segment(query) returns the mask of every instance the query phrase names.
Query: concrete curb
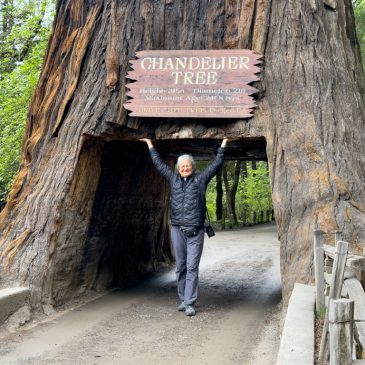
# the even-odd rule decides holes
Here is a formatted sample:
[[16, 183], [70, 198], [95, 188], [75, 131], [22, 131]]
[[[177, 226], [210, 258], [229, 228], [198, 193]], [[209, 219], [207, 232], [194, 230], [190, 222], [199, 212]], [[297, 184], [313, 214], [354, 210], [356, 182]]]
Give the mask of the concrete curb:
[[30, 293], [29, 288], [23, 287], [16, 287], [12, 288], [0, 289], [0, 325], [11, 315], [17, 311], [20, 308], [25, 305]]
[[277, 365], [291, 365], [295, 364], [306, 365], [313, 365], [314, 361], [314, 341], [315, 297], [315, 287], [298, 283], [295, 283], [294, 289], [290, 297], [278, 354]]

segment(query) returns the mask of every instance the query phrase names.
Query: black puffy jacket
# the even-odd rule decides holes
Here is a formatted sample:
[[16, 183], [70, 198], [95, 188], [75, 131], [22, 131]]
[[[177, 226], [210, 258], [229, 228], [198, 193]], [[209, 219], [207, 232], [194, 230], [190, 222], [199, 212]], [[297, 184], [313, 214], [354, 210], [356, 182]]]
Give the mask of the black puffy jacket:
[[157, 169], [169, 182], [171, 190], [171, 224], [179, 226], [192, 226], [203, 227], [205, 219], [205, 205], [206, 207], [205, 195], [206, 189], [209, 182], [219, 170], [224, 160], [224, 156], [225, 148], [220, 147], [214, 161], [203, 171], [199, 173], [193, 173], [187, 180], [185, 184], [179, 173], [172, 170], [162, 161], [156, 149], [151, 147], [150, 151], [152, 160]]

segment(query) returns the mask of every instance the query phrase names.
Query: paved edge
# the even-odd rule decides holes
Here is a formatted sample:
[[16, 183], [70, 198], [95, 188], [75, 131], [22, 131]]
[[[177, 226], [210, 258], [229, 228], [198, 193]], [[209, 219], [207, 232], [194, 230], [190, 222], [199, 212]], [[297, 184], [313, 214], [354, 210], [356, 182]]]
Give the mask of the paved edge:
[[295, 283], [289, 302], [281, 339], [277, 362], [277, 365], [291, 365], [295, 364], [306, 365], [313, 365], [314, 361], [314, 319], [315, 297], [315, 287], [299, 283]]
[[25, 305], [30, 293], [29, 288], [23, 287], [16, 287], [12, 288], [0, 289], [0, 325], [11, 315], [17, 311], [20, 308]]

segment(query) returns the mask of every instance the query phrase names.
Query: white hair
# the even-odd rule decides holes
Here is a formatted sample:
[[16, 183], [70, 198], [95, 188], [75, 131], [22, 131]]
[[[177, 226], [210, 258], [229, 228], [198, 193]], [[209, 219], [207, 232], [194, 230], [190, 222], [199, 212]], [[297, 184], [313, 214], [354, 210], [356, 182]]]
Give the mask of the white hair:
[[183, 160], [187, 160], [191, 162], [194, 172], [195, 170], [195, 166], [196, 168], [195, 162], [192, 156], [188, 154], [184, 154], [184, 155], [179, 156], [177, 160], [177, 164], [178, 168], [180, 164]]

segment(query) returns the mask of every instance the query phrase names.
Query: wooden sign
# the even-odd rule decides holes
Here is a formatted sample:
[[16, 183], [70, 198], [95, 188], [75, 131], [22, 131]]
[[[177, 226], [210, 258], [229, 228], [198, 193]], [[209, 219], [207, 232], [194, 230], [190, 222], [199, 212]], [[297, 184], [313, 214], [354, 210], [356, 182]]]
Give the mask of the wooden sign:
[[246, 118], [251, 117], [255, 103], [251, 95], [259, 91], [248, 84], [260, 80], [256, 74], [260, 72], [259, 64], [261, 56], [253, 51], [244, 49], [240, 50], [197, 50], [141, 51], [136, 53], [138, 59], [130, 61], [133, 70], [128, 72], [127, 78], [135, 81], [125, 85], [129, 90], [126, 94], [132, 98], [124, 104], [125, 109], [132, 111], [131, 116], [168, 117], [230, 118]]

